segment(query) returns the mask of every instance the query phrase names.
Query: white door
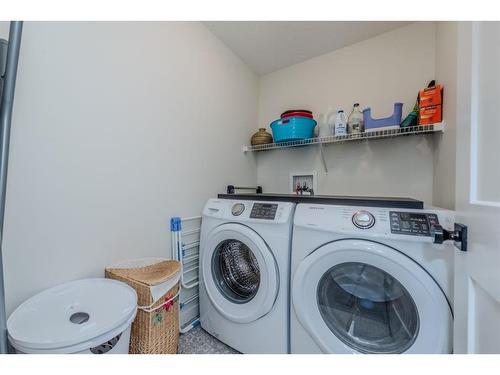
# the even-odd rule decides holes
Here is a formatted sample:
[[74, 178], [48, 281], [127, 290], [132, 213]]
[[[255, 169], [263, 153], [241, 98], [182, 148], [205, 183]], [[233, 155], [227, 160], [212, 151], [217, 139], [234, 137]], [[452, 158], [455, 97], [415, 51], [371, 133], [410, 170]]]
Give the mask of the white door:
[[500, 120], [499, 116], [500, 104], [500, 22], [469, 22], [459, 24], [457, 90], [457, 154], [456, 187], [456, 221], [468, 225], [468, 252], [456, 251], [455, 260], [454, 353], [500, 353]]
[[297, 319], [322, 351], [326, 353], [377, 353], [381, 354], [400, 353], [452, 353], [452, 316], [450, 307], [444, 294], [432, 277], [419, 265], [407, 256], [395, 249], [379, 243], [361, 239], [346, 239], [332, 242], [322, 246], [306, 257], [297, 268], [292, 283], [292, 300]]
[[238, 323], [248, 323], [254, 321], [267, 314], [273, 308], [279, 289], [279, 275], [275, 259], [271, 251], [265, 242], [255, 231], [244, 225], [231, 223], [218, 226], [208, 234], [206, 243], [202, 251], [201, 265], [204, 285], [210, 301], [218, 311], [225, 318]]

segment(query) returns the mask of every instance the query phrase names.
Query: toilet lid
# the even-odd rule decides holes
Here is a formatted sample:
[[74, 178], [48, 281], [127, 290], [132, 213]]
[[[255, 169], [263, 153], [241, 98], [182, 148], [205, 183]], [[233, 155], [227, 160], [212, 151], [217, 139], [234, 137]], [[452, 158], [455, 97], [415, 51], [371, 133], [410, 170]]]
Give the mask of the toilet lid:
[[32, 297], [19, 306], [10, 316], [7, 323], [8, 332], [12, 344], [32, 349], [52, 349], [75, 345], [90, 340], [106, 333], [122, 325], [135, 316], [137, 305], [137, 296], [135, 290], [123, 283], [115, 280], [96, 278], [79, 280], [60, 285], [44, 291]]

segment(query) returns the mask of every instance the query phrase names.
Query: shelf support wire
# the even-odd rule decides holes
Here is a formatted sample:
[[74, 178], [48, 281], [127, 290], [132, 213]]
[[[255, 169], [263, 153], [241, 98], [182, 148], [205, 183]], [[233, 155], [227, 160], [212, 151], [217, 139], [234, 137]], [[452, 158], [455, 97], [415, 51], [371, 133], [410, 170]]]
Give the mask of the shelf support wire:
[[325, 174], [328, 174], [328, 169], [325, 156], [324, 153], [324, 147], [322, 143], [318, 143], [320, 151], [320, 156], [324, 170]]

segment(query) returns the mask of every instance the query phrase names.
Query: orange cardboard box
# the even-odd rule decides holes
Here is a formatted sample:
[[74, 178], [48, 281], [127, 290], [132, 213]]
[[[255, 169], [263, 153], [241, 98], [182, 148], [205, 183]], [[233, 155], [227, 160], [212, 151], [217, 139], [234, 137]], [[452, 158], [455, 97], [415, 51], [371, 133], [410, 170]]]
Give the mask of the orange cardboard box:
[[437, 86], [430, 87], [420, 90], [419, 95], [419, 107], [425, 107], [438, 105], [442, 105], [442, 95], [443, 89], [441, 85], [435, 85]]
[[442, 106], [440, 105], [433, 105], [435, 106], [422, 107], [420, 108], [419, 113], [419, 125], [426, 125], [438, 123], [442, 121]]

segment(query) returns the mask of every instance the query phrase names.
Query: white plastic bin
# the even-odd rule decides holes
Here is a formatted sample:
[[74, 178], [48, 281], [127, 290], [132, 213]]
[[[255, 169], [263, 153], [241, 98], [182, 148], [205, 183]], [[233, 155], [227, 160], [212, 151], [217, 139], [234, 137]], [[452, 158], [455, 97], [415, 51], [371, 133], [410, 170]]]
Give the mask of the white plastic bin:
[[74, 353], [83, 354], [128, 354], [131, 325], [135, 318], [137, 310], [137, 296], [135, 290], [124, 283], [114, 280], [100, 278], [79, 280], [60, 285], [44, 291], [27, 300], [14, 311], [9, 318], [7, 324], [9, 339], [17, 353], [44, 353], [51, 354], [55, 353], [68, 354]]

